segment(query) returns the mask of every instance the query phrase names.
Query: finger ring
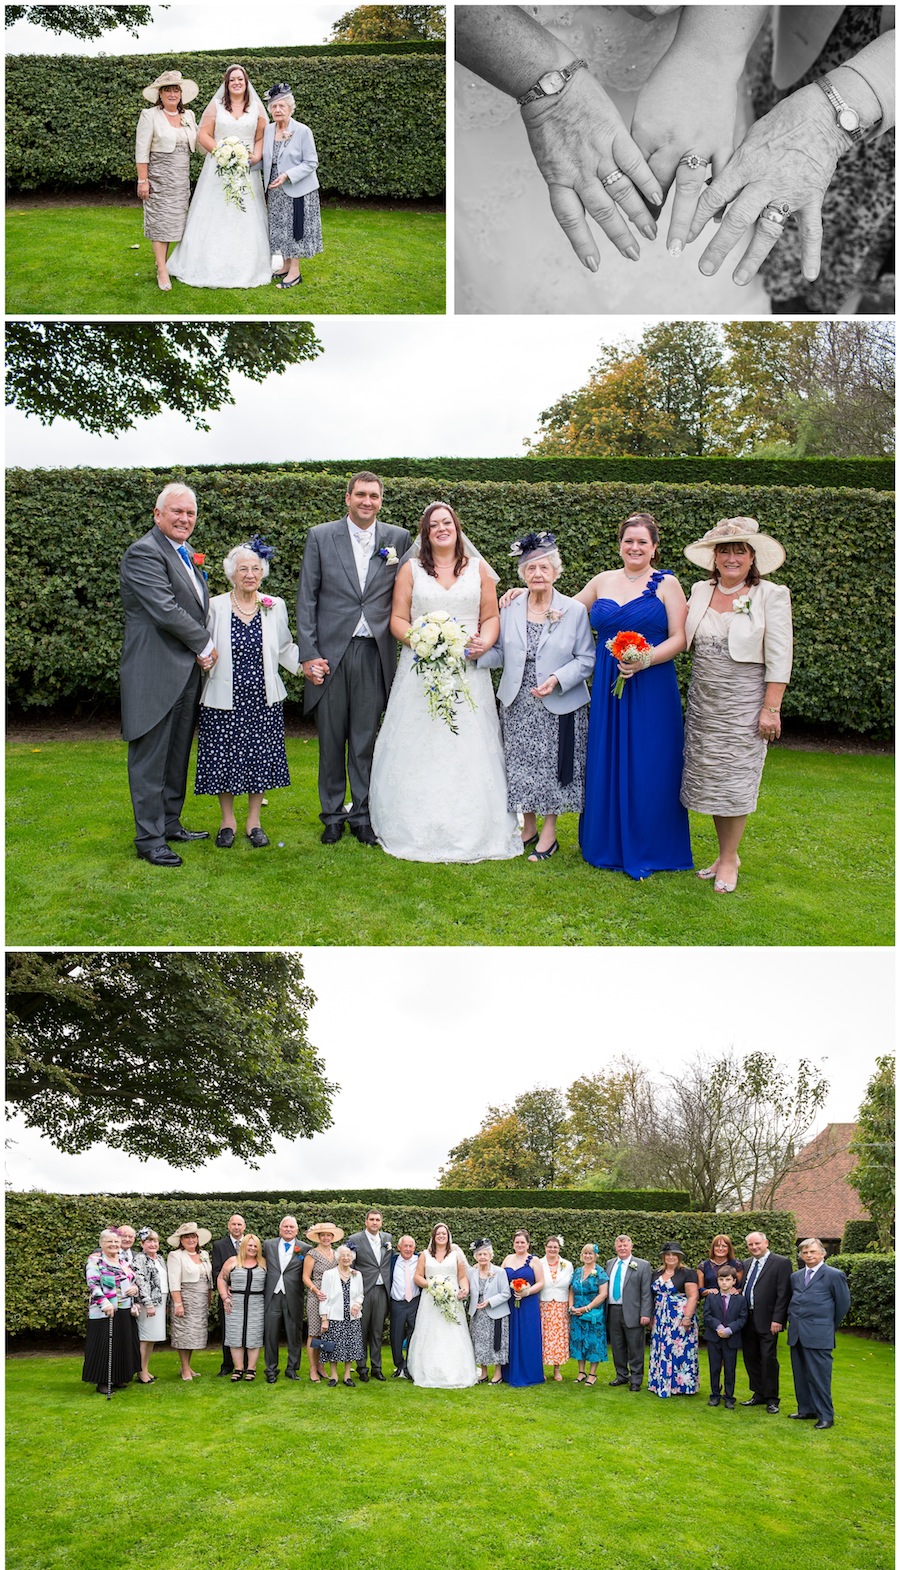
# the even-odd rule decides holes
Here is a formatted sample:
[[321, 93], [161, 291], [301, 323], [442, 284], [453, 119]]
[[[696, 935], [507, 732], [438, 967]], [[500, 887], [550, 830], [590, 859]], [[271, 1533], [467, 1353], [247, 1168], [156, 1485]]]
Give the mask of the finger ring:
[[711, 166], [711, 160], [696, 154], [685, 154], [679, 161], [679, 165], [683, 165], [693, 170], [701, 167], [706, 168]]
[[783, 226], [792, 209], [787, 202], [766, 204], [759, 217]]
[[601, 182], [605, 187], [609, 187], [616, 183], [621, 179], [625, 177], [623, 171], [616, 169], [606, 176], [601, 178]]

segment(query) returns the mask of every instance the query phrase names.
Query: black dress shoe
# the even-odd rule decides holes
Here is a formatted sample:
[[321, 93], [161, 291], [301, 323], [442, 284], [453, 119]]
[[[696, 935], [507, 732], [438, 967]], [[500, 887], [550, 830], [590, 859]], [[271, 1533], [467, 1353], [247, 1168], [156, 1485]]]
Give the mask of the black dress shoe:
[[295, 1381], [299, 1379], [299, 1374], [294, 1371], [286, 1371], [285, 1378], [291, 1380], [295, 1380]]
[[377, 838], [370, 824], [355, 825], [350, 824], [351, 831], [360, 844], [372, 846], [377, 846], [378, 842]]
[[232, 1372], [234, 1372], [233, 1368], [229, 1368], [223, 1365], [217, 1372], [217, 1377], [225, 1377], [230, 1376]]
[[780, 1410], [779, 1402], [777, 1401], [766, 1403], [766, 1410], [769, 1415], [778, 1415]]
[[381, 1370], [371, 1370], [371, 1378], [380, 1382], [386, 1382], [386, 1377]]
[[401, 1367], [395, 1368], [393, 1372], [391, 1377], [394, 1379], [398, 1379], [402, 1377], [403, 1373], [403, 1369], [401, 1365]]
[[137, 850], [138, 857], [155, 866], [166, 867], [179, 867], [183, 865], [182, 858], [166, 846], [152, 848], [148, 850]]
[[215, 843], [216, 848], [232, 848], [235, 840], [235, 831], [229, 827], [221, 827], [216, 836]]
[[335, 844], [340, 840], [344, 826], [342, 822], [326, 825], [320, 837], [322, 845], [331, 845]]
[[788, 1417], [793, 1420], [816, 1420], [816, 1413], [803, 1413], [798, 1411], [788, 1414]]
[[724, 1404], [726, 1410], [734, 1410], [736, 1405], [735, 1399], [726, 1397]]
[[274, 1384], [277, 1380], [278, 1375], [271, 1373], [266, 1373], [265, 1377], [267, 1383]]
[[403, 1375], [410, 1383], [415, 1383], [413, 1377], [409, 1371], [408, 1367], [404, 1367], [403, 1371]]
[[269, 846], [270, 840], [261, 827], [258, 826], [246, 832], [246, 836], [253, 848], [263, 848]]
[[360, 1382], [363, 1383], [368, 1382], [370, 1376], [368, 1370], [357, 1368], [357, 1376]]
[[718, 1395], [712, 1394], [708, 1400], [708, 1406], [713, 1407], [718, 1407], [722, 1398]]
[[820, 1430], [829, 1429], [834, 1426], [833, 1420], [828, 1420], [818, 1419], [815, 1424], [815, 1428]]
[[167, 841], [180, 843], [184, 842], [197, 841], [208, 839], [210, 836], [208, 831], [189, 831], [180, 826], [177, 830], [166, 833], [165, 837]]
[[630, 1384], [629, 1388], [632, 1393], [639, 1393], [641, 1389], [641, 1385], [635, 1384]]
[[765, 1406], [766, 1404], [763, 1400], [755, 1396], [750, 1399], [743, 1401], [740, 1403], [742, 1407], [750, 1407]]
[[612, 1388], [619, 1386], [625, 1386], [629, 1381], [623, 1377], [616, 1377], [614, 1380], [609, 1382], [609, 1387]]

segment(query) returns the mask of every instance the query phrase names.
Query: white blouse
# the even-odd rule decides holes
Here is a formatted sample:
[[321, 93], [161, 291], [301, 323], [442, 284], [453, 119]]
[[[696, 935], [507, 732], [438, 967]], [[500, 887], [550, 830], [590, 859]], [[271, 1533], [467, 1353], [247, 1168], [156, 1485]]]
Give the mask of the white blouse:
[[551, 1267], [545, 1255], [539, 1262], [543, 1270], [545, 1284], [540, 1293], [540, 1302], [568, 1302], [568, 1290], [571, 1283], [574, 1271], [574, 1264], [560, 1256], [555, 1279], [552, 1276]]

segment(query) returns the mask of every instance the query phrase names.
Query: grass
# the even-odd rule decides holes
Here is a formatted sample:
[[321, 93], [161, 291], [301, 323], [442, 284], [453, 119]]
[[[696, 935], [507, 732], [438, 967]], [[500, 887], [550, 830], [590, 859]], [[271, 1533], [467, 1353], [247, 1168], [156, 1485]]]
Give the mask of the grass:
[[[575, 816], [560, 819], [561, 854], [540, 867], [521, 861], [455, 866], [401, 863], [347, 836], [333, 849], [319, 844], [316, 741], [288, 739], [292, 789], [273, 793], [262, 818], [273, 846], [253, 852], [240, 832], [234, 850], [222, 853], [209, 841], [186, 846], [183, 869], [152, 869], [134, 855], [124, 742], [110, 740], [9, 744], [7, 771], [7, 943], [25, 945], [461, 945], [881, 945], [893, 943], [893, 810], [891, 757], [773, 749], [767, 762], [759, 810], [748, 826], [738, 890], [722, 897], [691, 874], [658, 874], [643, 883], [589, 867], [579, 858]], [[219, 820], [216, 800], [188, 796], [184, 822], [215, 834]], [[692, 818], [695, 864], [702, 866], [716, 854], [712, 819]]]
[[6, 312], [13, 314], [203, 315], [442, 314], [445, 310], [445, 229], [443, 213], [415, 207], [380, 209], [323, 203], [324, 253], [301, 264], [304, 284], [284, 292], [272, 286], [246, 290], [198, 289], [174, 280], [171, 294], [158, 291], [150, 241], [144, 240], [139, 206], [8, 206], [6, 216]]
[[[762, 1570], [888, 1570], [894, 1563], [891, 1506], [893, 1491], [893, 1347], [843, 1334], [835, 1355], [836, 1428], [823, 1433], [784, 1417], [792, 1408], [787, 1350], [782, 1350], [783, 1415], [707, 1408], [705, 1352], [700, 1397], [666, 1400], [607, 1388], [608, 1364], [593, 1392], [574, 1386], [572, 1363], [565, 1382], [517, 1390], [424, 1391], [402, 1381], [333, 1390], [303, 1382], [233, 1386], [214, 1377], [218, 1352], [195, 1355], [194, 1365], [207, 1376], [191, 1386], [177, 1380], [174, 1352], [154, 1353], [155, 1385], [119, 1392], [109, 1404], [80, 1381], [80, 1362], [70, 1355], [7, 1361], [7, 1570], [93, 1570], [116, 1534], [112, 1516], [124, 1513], [126, 1558], [136, 1545], [155, 1545], [154, 1557], [181, 1570], [206, 1570], [216, 1557], [247, 1570], [325, 1570], [344, 1562], [360, 1570], [405, 1570], [420, 1559], [456, 1570], [486, 1561], [495, 1570], [564, 1570], [581, 1561], [621, 1570], [666, 1570], [697, 1555], [722, 1570], [743, 1570], [749, 1559]], [[748, 1394], [741, 1370], [737, 1395]]]

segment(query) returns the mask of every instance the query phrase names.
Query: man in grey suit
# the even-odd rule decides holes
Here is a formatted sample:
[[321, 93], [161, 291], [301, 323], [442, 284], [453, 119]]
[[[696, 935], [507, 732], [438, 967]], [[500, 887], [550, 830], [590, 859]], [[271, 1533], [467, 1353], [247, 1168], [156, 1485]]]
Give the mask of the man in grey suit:
[[610, 1383], [611, 1387], [628, 1385], [632, 1391], [639, 1391], [643, 1382], [645, 1330], [652, 1318], [651, 1268], [649, 1262], [634, 1256], [632, 1238], [623, 1234], [615, 1239], [616, 1257], [605, 1264], [610, 1283], [607, 1296], [607, 1313], [610, 1348], [612, 1352], [616, 1377]]
[[832, 1364], [837, 1329], [850, 1308], [850, 1290], [843, 1271], [825, 1264], [825, 1250], [819, 1238], [808, 1238], [800, 1245], [799, 1254], [805, 1266], [791, 1275], [791, 1294], [788, 1310], [788, 1344], [790, 1349], [793, 1380], [798, 1406], [796, 1412], [789, 1414], [794, 1419], [815, 1419], [815, 1429], [828, 1429], [834, 1425], [834, 1411], [831, 1394]]
[[354, 1267], [361, 1273], [364, 1293], [361, 1325], [363, 1338], [363, 1357], [357, 1364], [357, 1374], [362, 1383], [370, 1378], [366, 1363], [366, 1348], [370, 1354], [371, 1377], [382, 1382], [385, 1378], [382, 1370], [382, 1343], [384, 1326], [388, 1311], [391, 1270], [392, 1239], [390, 1234], [382, 1230], [382, 1216], [379, 1210], [373, 1209], [367, 1212], [364, 1231], [347, 1238], [347, 1244], [355, 1253]]
[[[304, 712], [315, 713], [319, 744], [318, 782], [324, 845], [338, 843], [346, 821], [361, 844], [377, 844], [369, 819], [369, 782], [376, 735], [395, 673], [398, 647], [388, 628], [397, 567], [412, 543], [407, 530], [376, 522], [384, 498], [380, 477], [366, 470], [351, 477], [346, 494], [347, 517], [312, 527], [307, 537], [297, 598], [297, 640], [305, 679]], [[343, 811], [348, 778], [352, 803], [349, 813]]]
[[183, 843], [210, 837], [206, 831], [187, 831], [179, 821], [186, 792], [188, 761], [198, 712], [202, 670], [210, 670], [217, 657], [208, 629], [209, 595], [204, 575], [196, 566], [186, 544], [196, 524], [197, 506], [193, 490], [175, 482], [163, 488], [156, 502], [153, 527], [125, 551], [120, 570], [120, 589], [125, 617], [120, 673], [123, 738], [128, 742], [128, 775], [136, 828], [135, 843], [138, 856], [155, 866], [178, 867], [182, 859], [166, 842]]
[[302, 1271], [307, 1245], [297, 1243], [298, 1223], [293, 1216], [287, 1215], [280, 1222], [278, 1238], [265, 1240], [263, 1245], [266, 1270], [264, 1301], [264, 1338], [265, 1376], [268, 1383], [276, 1383], [279, 1369], [279, 1337], [283, 1327], [287, 1348], [286, 1379], [297, 1380], [302, 1350], [303, 1311]]

